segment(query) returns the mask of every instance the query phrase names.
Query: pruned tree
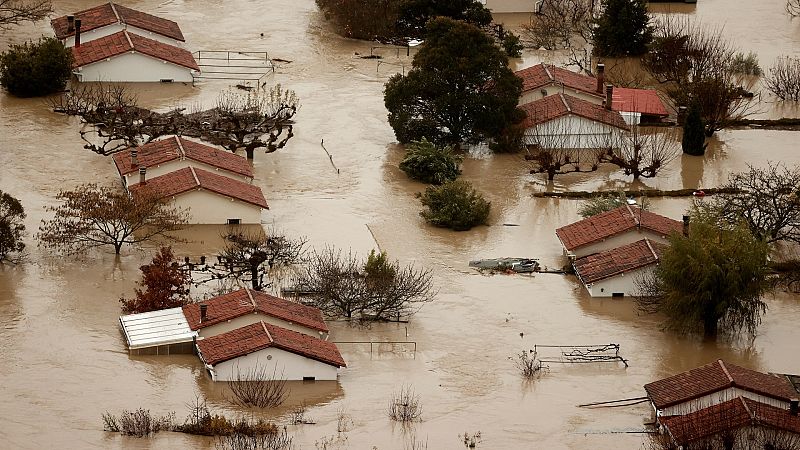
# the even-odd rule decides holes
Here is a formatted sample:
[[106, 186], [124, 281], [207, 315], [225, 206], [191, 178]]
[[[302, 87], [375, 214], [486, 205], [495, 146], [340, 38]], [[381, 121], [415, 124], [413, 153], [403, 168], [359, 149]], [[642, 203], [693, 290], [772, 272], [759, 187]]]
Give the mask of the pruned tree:
[[250, 284], [253, 290], [261, 291], [271, 286], [280, 271], [300, 262], [303, 257], [307, 240], [303, 238], [292, 238], [273, 230], [266, 233], [261, 230], [255, 232], [241, 231], [235, 231], [225, 235], [226, 245], [218, 255], [216, 263], [206, 261], [204, 256], [199, 263], [192, 263], [186, 258], [185, 265], [195, 276], [194, 284], [201, 284], [218, 280], [234, 280]]
[[607, 151], [601, 158], [601, 160], [619, 167], [625, 175], [633, 176], [634, 180], [642, 178], [653, 178], [680, 154], [680, 147], [675, 132], [669, 129], [645, 130], [637, 125], [633, 125], [628, 133], [621, 133], [614, 136], [614, 140]]
[[4, 30], [24, 22], [35, 22], [46, 18], [52, 11], [52, 5], [50, 0], [0, 0], [0, 30]]
[[570, 129], [570, 123], [556, 120], [537, 125], [526, 133], [525, 140], [529, 146], [525, 159], [531, 162], [530, 174], [547, 174], [548, 181], [553, 181], [556, 175], [561, 175], [572, 173], [592, 172], [598, 170], [601, 158], [610, 142], [602, 142], [602, 138], [598, 140], [596, 148], [579, 148], [571, 137], [575, 131]]
[[123, 245], [157, 241], [162, 239], [177, 240], [170, 232], [180, 229], [186, 222], [188, 213], [172, 206], [166, 201], [147, 193], [131, 196], [117, 188], [92, 184], [83, 184], [72, 190], [65, 190], [58, 193], [56, 199], [62, 202], [57, 206], [45, 206], [46, 211], [54, 213], [54, 217], [41, 223], [37, 237], [40, 245], [69, 254], [83, 253], [95, 247], [113, 246], [118, 255]]
[[775, 62], [764, 79], [764, 83], [767, 89], [782, 100], [800, 101], [800, 58], [788, 56], [781, 56]]
[[568, 65], [573, 66], [586, 73], [591, 74], [593, 69], [592, 52], [591, 44], [593, 40], [593, 22], [595, 17], [600, 11], [600, 2], [593, 0], [543, 0], [539, 7], [539, 14], [532, 15], [530, 24], [523, 25], [522, 36], [528, 46], [550, 50], [565, 50], [568, 54]]
[[700, 206], [704, 209], [719, 214], [722, 219], [728, 223], [735, 224], [743, 222], [748, 226], [752, 234], [760, 240], [770, 244], [781, 241], [800, 243], [800, 168], [787, 166], [783, 163], [768, 162], [766, 167], [760, 168], [748, 165], [747, 171], [730, 175], [727, 183], [723, 185], [723, 189], [732, 189], [738, 193], [724, 194], [712, 197]]
[[184, 306], [193, 301], [189, 296], [189, 288], [191, 281], [191, 275], [180, 267], [174, 256], [171, 247], [161, 247], [150, 263], [139, 267], [143, 278], [137, 282], [139, 288], [135, 288], [135, 297], [130, 299], [120, 298], [123, 312], [128, 314], [135, 313], [140, 313]]
[[401, 266], [398, 261], [390, 262], [385, 253], [372, 253], [365, 259], [359, 258], [350, 251], [347, 255], [330, 247], [312, 254], [297, 283], [312, 293], [309, 298], [312, 304], [321, 309], [324, 314], [331, 317], [342, 317], [367, 321], [388, 321], [411, 316], [423, 303], [432, 301], [435, 295], [431, 271], [424, 269], [417, 269], [413, 265]]
[[662, 313], [666, 318], [667, 327], [682, 333], [702, 331], [706, 338], [716, 338], [718, 334], [738, 335], [743, 331], [753, 336], [768, 305], [761, 299], [771, 288], [767, 280], [768, 262], [768, 247], [751, 233], [745, 224], [726, 225], [718, 216], [694, 209], [691, 215], [691, 224], [687, 236], [675, 233], [669, 239], [670, 244], [661, 254], [659, 263], [650, 275], [637, 280], [639, 292], [636, 301], [641, 311]]
[[80, 117], [85, 124], [80, 133], [87, 149], [106, 156], [130, 147], [139, 146], [166, 135], [184, 135], [199, 138], [212, 144], [221, 146], [234, 153], [243, 149], [251, 160], [256, 149], [264, 149], [266, 153], [272, 153], [285, 146], [293, 134], [293, 119], [299, 107], [299, 101], [295, 93], [278, 84], [269, 89], [260, 88], [245, 92], [229, 89], [220, 94], [214, 108], [187, 113], [183, 107], [160, 113], [137, 106], [137, 99], [125, 86], [98, 84], [78, 87], [51, 101], [53, 111]]
[[0, 190], [0, 264], [7, 262], [15, 263], [21, 260], [25, 246], [23, 239], [25, 232], [25, 226], [23, 222], [26, 216], [24, 209], [20, 201], [11, 195]]

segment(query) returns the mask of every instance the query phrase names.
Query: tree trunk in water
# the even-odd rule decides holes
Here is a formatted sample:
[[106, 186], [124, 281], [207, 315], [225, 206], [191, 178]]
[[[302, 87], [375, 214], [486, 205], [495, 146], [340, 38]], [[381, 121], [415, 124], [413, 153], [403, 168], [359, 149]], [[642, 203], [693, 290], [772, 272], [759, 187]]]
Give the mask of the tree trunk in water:
[[247, 159], [249, 160], [253, 160], [254, 158], [254, 149], [250, 148], [246, 148], [245, 150], [246, 150]]
[[251, 281], [252, 289], [257, 291], [261, 291], [262, 287], [259, 282], [258, 273], [258, 265], [256, 264], [251, 264], [250, 268], [251, 276]]
[[120, 254], [122, 243], [120, 242], [115, 242], [114, 246], [115, 248], [115, 254], [118, 255]]

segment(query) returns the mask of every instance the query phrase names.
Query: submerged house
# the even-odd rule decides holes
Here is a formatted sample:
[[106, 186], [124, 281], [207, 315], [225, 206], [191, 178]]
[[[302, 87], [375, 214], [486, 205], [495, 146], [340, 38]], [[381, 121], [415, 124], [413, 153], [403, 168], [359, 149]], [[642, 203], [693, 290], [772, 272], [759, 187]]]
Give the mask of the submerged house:
[[600, 76], [596, 78], [544, 63], [535, 65], [515, 72], [516, 76], [522, 79], [523, 85], [519, 106], [557, 94], [565, 94], [598, 105], [603, 105], [605, 98], [605, 92], [604, 77], [599, 69]]
[[661, 122], [670, 116], [661, 98], [655, 90], [614, 87], [612, 89], [612, 109], [620, 113], [628, 125], [638, 125], [641, 123], [656, 123]]
[[146, 178], [146, 168], [140, 168], [141, 178], [139, 183], [127, 187], [131, 195], [152, 195], [158, 198], [169, 199], [175, 207], [188, 210], [190, 224], [260, 224], [262, 211], [269, 208], [260, 187], [231, 178], [194, 167], [187, 167], [150, 179]]
[[652, 212], [643, 210], [635, 206], [623, 205], [613, 210], [592, 216], [557, 229], [556, 234], [562, 245], [564, 255], [573, 258], [581, 258], [589, 255], [606, 251], [647, 238], [652, 243], [667, 243], [667, 239], [672, 232], [681, 232], [688, 227], [688, 222], [682, 222], [668, 218]]
[[130, 353], [140, 355], [165, 354], [189, 354], [194, 353], [195, 341], [200, 334], [196, 331], [191, 329], [181, 307], [167, 309], [121, 316], [120, 321], [121, 329]]
[[72, 47], [76, 45], [76, 37], [79, 42], [85, 43], [126, 30], [137, 35], [170, 45], [180, 47], [185, 43], [185, 39], [180, 28], [176, 22], [123, 6], [115, 3], [109, 2], [73, 14], [61, 16], [51, 20], [51, 26], [54, 31], [56, 38], [62, 41], [66, 47]]
[[251, 165], [244, 157], [181, 137], [175, 136], [151, 142], [140, 147], [131, 148], [113, 155], [113, 160], [118, 172], [125, 187], [139, 182], [140, 175], [139, 168], [146, 168], [146, 175], [150, 177], [156, 177], [190, 166], [230, 177], [243, 182], [252, 182], [254, 174]]
[[767, 374], [718, 360], [709, 364], [660, 380], [647, 384], [644, 387], [659, 423], [662, 417], [690, 414], [741, 397], [766, 405], [786, 411], [791, 409], [792, 401], [796, 405], [797, 399], [800, 395], [786, 375]]
[[618, 297], [635, 295], [637, 291], [637, 281], [648, 274], [659, 262], [662, 245], [645, 238], [635, 242], [608, 250], [582, 257], [574, 260], [573, 265], [576, 275], [592, 297]]
[[317, 338], [327, 339], [329, 331], [318, 308], [304, 305], [270, 295], [264, 292], [244, 288], [198, 303], [194, 303], [183, 307], [183, 313], [191, 330], [196, 331], [200, 337], [208, 337], [224, 333], [244, 326], [262, 322]]
[[277, 377], [287, 380], [337, 380], [338, 369], [347, 366], [337, 347], [334, 343], [313, 337], [261, 321], [198, 341], [197, 346], [198, 355], [204, 363], [213, 381], [245, 380], [262, 370], [271, 375], [274, 370]]

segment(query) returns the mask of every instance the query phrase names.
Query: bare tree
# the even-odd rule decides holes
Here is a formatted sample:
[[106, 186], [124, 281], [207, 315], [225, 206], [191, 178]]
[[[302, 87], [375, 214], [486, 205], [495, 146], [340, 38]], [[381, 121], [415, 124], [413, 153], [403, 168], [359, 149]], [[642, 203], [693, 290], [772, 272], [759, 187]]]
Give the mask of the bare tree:
[[782, 100], [800, 101], [800, 58], [788, 56], [783, 56], [778, 58], [774, 65], [770, 69], [768, 74], [764, 79], [765, 87]]
[[230, 434], [219, 436], [215, 444], [215, 449], [220, 450], [290, 450], [294, 448], [293, 443], [293, 439], [284, 428], [273, 433], [247, 433], [236, 431]]
[[574, 66], [584, 72], [591, 74], [593, 68], [591, 43], [593, 39], [593, 20], [600, 7], [600, 1], [588, 0], [543, 0], [540, 6], [539, 14], [532, 15], [530, 24], [524, 25], [522, 34], [528, 46], [550, 50], [566, 50], [568, 54], [568, 65]]
[[786, 11], [793, 17], [795, 17], [800, 16], [800, 0], [786, 0]]
[[52, 11], [52, 5], [50, 0], [0, 0], [0, 30], [8, 29], [12, 26], [28, 21], [33, 22], [46, 18]]
[[131, 196], [117, 188], [85, 183], [72, 190], [62, 191], [55, 197], [63, 202], [57, 206], [45, 206], [46, 210], [55, 214], [54, 218], [42, 221], [37, 235], [40, 245], [62, 251], [68, 254], [82, 253], [92, 248], [106, 246], [113, 246], [116, 254], [120, 253], [121, 247], [125, 244], [134, 244], [156, 241], [160, 239], [179, 240], [168, 233], [180, 229], [186, 222], [187, 216], [186, 212], [169, 205], [166, 201], [147, 193]]
[[537, 358], [537, 352], [534, 350], [523, 351], [510, 358], [525, 380], [532, 380], [539, 377], [544, 373], [549, 371], [549, 367], [543, 364], [541, 360]]
[[597, 170], [601, 161], [601, 156], [605, 151], [605, 143], [598, 142], [599, 147], [590, 149], [584, 148], [577, 148], [576, 142], [571, 137], [574, 133], [566, 121], [550, 121], [533, 127], [525, 136], [525, 141], [531, 147], [524, 158], [532, 163], [530, 174], [542, 173], [547, 174], [548, 181], [552, 181], [556, 175], [561, 175], [569, 173], [591, 172]]
[[660, 129], [647, 132], [637, 125], [633, 125], [629, 133], [622, 133], [615, 136], [615, 142], [610, 146], [608, 151], [602, 156], [601, 160], [617, 166], [622, 169], [625, 175], [632, 175], [635, 181], [642, 177], [653, 178], [664, 168], [680, 154], [680, 147], [676, 133], [671, 129]]
[[384, 253], [372, 253], [366, 260], [362, 260], [352, 253], [346, 255], [329, 247], [320, 252], [314, 252], [298, 282], [311, 293], [310, 301], [328, 316], [354, 318], [361, 320], [378, 321], [396, 320], [402, 317], [406, 317], [416, 312], [417, 306], [433, 300], [435, 293], [432, 282], [431, 271], [424, 269], [417, 269], [411, 265], [401, 267], [398, 261], [390, 262]]
[[407, 424], [414, 422], [421, 421], [422, 409], [419, 395], [415, 393], [413, 387], [409, 385], [403, 385], [399, 391], [393, 393], [388, 401], [387, 408], [387, 412], [389, 419]]
[[241, 369], [238, 364], [232, 369], [232, 380], [226, 382], [234, 397], [233, 402], [245, 407], [272, 408], [279, 406], [284, 402], [289, 393], [283, 371], [278, 375], [276, 364], [271, 371], [265, 366], [257, 363], [253, 368]]

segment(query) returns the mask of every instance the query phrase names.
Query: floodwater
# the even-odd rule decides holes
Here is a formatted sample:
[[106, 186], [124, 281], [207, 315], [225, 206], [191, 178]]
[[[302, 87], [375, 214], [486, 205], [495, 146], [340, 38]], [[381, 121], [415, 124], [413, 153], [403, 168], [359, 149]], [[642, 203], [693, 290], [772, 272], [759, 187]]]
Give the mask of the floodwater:
[[[414, 194], [425, 187], [409, 180], [396, 168], [402, 154], [387, 123], [381, 95], [383, 82], [399, 67], [356, 58], [353, 53], [369, 53], [369, 43], [340, 39], [325, 25], [312, 0], [249, 1], [119, 1], [179, 21], [192, 49], [268, 50], [273, 57], [289, 60], [270, 80], [294, 89], [302, 101], [293, 140], [276, 154], [255, 156], [256, 183], [262, 187], [272, 209], [265, 215], [270, 225], [291, 235], [306, 236], [312, 246], [331, 245], [364, 253], [377, 246], [402, 262], [432, 269], [440, 294], [407, 324], [377, 324], [367, 329], [331, 322], [333, 341], [414, 341], [418, 349], [341, 345], [348, 366], [334, 383], [293, 384], [290, 400], [280, 410], [257, 413], [283, 424], [289, 407], [305, 402], [316, 425], [288, 426], [299, 449], [316, 449], [327, 436], [337, 440], [326, 448], [404, 449], [414, 435], [431, 449], [462, 449], [458, 434], [481, 432], [483, 449], [639, 449], [644, 438], [637, 432], [649, 416], [647, 406], [592, 410], [575, 407], [580, 403], [642, 396], [644, 383], [721, 358], [756, 369], [800, 373], [796, 327], [800, 320], [799, 298], [780, 292], [767, 300], [770, 308], [754, 341], [708, 343], [660, 331], [658, 317], [639, 315], [630, 300], [590, 299], [572, 277], [542, 273], [536, 276], [482, 276], [467, 269], [469, 259], [504, 256], [534, 256], [550, 267], [563, 265], [554, 228], [578, 219], [576, 201], [532, 198], [531, 193], [545, 189], [611, 189], [637, 185], [664, 188], [716, 186], [732, 172], [775, 159], [798, 165], [797, 134], [789, 131], [729, 130], [717, 134], [706, 157], [678, 157], [658, 179], [634, 183], [611, 171], [563, 176], [550, 186], [530, 174], [520, 156], [473, 154], [464, 162], [464, 175], [493, 201], [492, 225], [457, 234], [423, 224]], [[165, 432], [146, 440], [103, 432], [100, 414], [142, 407], [159, 414], [175, 411], [181, 419], [197, 395], [217, 410], [251, 415], [230, 405], [224, 387], [212, 385], [197, 359], [190, 356], [129, 357], [118, 329], [119, 295], [129, 295], [153, 249], [127, 250], [118, 259], [108, 252], [96, 252], [83, 259], [57, 257], [39, 249], [29, 235], [30, 257], [25, 264], [0, 269], [0, 448], [213, 448], [213, 440]], [[76, 120], [49, 112], [42, 100], [19, 100], [0, 94], [0, 189], [19, 197], [28, 211], [27, 226], [32, 235], [58, 190], [85, 182], [114, 183], [115, 174], [111, 160], [83, 150]], [[674, 13], [699, 15], [707, 23], [722, 25], [739, 46], [758, 53], [765, 68], [780, 54], [797, 54], [800, 22], [787, 19], [781, 1], [701, 0], [695, 8], [673, 3]], [[616, 342], [631, 365], [551, 365], [551, 371], [535, 382], [522, 381], [508, 357], [536, 344], [602, 344]], [[210, 104], [226, 83], [210, 80], [194, 86], [153, 84], [134, 87], [143, 106], [165, 109], [177, 105]], [[405, 384], [412, 384], [422, 402], [424, 420], [409, 431], [390, 422], [384, 410], [391, 393]], [[189, 230], [195, 242], [177, 246], [178, 255], [212, 254], [219, 246], [218, 229], [199, 227]], [[44, 23], [6, 31], [0, 45], [50, 32]], [[687, 199], [653, 200], [653, 210], [678, 218], [688, 205]], [[61, 15], [93, 5], [88, 1], [56, 1], [56, 12]], [[341, 411], [352, 418], [351, 430], [337, 435], [337, 417]], [[387, 61], [410, 65], [407, 57], [379, 48]], [[337, 174], [319, 143], [322, 138], [341, 172]], [[526, 53], [523, 64], [537, 62], [543, 55]]]

